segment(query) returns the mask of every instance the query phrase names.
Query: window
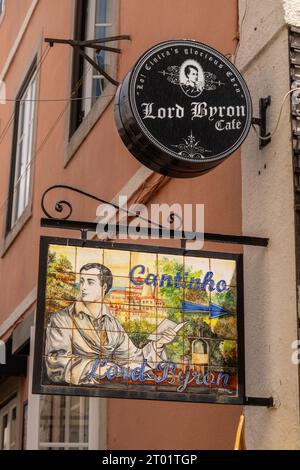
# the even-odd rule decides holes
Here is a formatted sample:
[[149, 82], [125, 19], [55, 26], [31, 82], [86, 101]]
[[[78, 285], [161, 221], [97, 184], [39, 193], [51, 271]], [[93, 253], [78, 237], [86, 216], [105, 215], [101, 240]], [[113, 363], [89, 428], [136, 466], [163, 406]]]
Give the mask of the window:
[[59, 450], [78, 449], [76, 450], [88, 449], [89, 444], [88, 440], [89, 436], [89, 399], [84, 397], [68, 396], [50, 396], [46, 395], [40, 397], [40, 425], [39, 448], [42, 450]]
[[4, 16], [5, 12], [5, 0], [0, 0], [0, 24]]
[[[84, 118], [89, 112], [99, 97], [103, 95], [108, 82], [105, 78], [101, 75], [84, 59], [76, 52], [74, 52], [72, 90], [75, 96], [82, 99], [73, 101], [71, 109], [71, 116], [70, 137], [73, 134]], [[116, 10], [117, 0], [77, 0], [76, 18], [75, 27], [75, 39], [82, 40], [89, 40], [99, 38], [103, 38], [116, 35]], [[86, 48], [85, 53], [107, 72], [110, 76], [114, 76], [115, 71], [116, 53], [104, 51], [97, 52], [92, 48]], [[110, 43], [106, 46], [115, 47], [115, 43]]]
[[0, 450], [18, 450], [17, 439], [18, 435], [17, 422], [17, 398], [15, 397], [5, 405], [0, 408]]
[[18, 93], [15, 112], [14, 135], [10, 181], [9, 196], [6, 231], [7, 233], [13, 228], [26, 209], [29, 203], [32, 167], [34, 124], [36, 102], [34, 101], [36, 97], [36, 60], [31, 67], [19, 94]]

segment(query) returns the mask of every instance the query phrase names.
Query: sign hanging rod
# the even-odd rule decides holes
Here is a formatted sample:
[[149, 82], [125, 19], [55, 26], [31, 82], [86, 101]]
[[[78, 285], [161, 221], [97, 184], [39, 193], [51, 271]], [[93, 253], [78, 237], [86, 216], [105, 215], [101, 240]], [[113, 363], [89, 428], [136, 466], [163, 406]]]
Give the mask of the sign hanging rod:
[[[267, 247], [269, 242], [268, 238], [249, 236], [235, 235], [212, 233], [204, 232], [202, 235], [201, 233], [185, 232], [185, 237], [182, 237], [182, 232], [170, 229], [170, 239], [181, 239], [185, 242], [196, 238], [194, 237], [204, 235], [204, 241], [217, 242], [217, 243], [232, 244]], [[87, 232], [96, 233], [97, 229], [97, 223], [84, 221], [69, 220], [41, 218], [41, 222], [40, 223], [41, 227], [80, 231], [83, 239], [87, 239]], [[159, 227], [140, 227], [139, 230], [140, 235], [149, 236], [153, 235], [153, 233], [160, 238], [162, 238], [166, 229]], [[116, 224], [116, 234], [123, 233], [128, 233], [130, 236], [130, 226]], [[136, 229], [134, 229], [134, 233], [136, 236]]]

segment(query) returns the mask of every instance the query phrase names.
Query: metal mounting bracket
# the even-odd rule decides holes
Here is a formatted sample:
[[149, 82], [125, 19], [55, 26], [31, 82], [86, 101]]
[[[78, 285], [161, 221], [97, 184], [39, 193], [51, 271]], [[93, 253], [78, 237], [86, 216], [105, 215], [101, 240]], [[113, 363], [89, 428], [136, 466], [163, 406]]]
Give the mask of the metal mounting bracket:
[[[53, 190], [60, 189], [68, 190], [102, 203], [111, 205], [118, 211], [126, 213], [128, 217], [138, 218], [148, 223], [148, 227], [141, 227], [139, 233], [146, 236], [151, 236], [154, 224], [158, 236], [162, 239], [165, 227], [139, 215], [136, 213], [121, 207], [104, 199], [68, 185], [53, 185], [44, 191], [41, 201], [41, 207], [43, 212], [47, 218], [41, 219], [41, 226], [61, 229], [76, 230], [80, 231], [82, 240], [86, 241], [88, 232], [97, 233], [97, 223], [85, 221], [68, 220], [72, 214], [73, 210], [72, 204], [65, 199], [57, 201], [55, 205], [55, 211], [61, 214], [61, 218], [54, 218], [45, 207], [46, 197], [49, 192]], [[197, 235], [199, 240], [201, 235], [207, 241], [228, 244], [238, 244], [242, 245], [268, 247], [269, 239], [260, 237], [228, 234], [208, 233], [197, 234], [190, 232], [185, 232], [185, 239], [182, 239], [182, 232], [167, 228], [172, 239], [181, 239], [181, 246], [184, 250], [186, 246], [186, 240], [193, 240]], [[122, 225], [116, 224], [116, 232], [119, 233], [126, 228], [126, 234], [128, 229]]]
[[259, 103], [259, 118], [253, 117], [252, 120], [252, 124], [258, 126], [260, 130], [259, 135], [260, 135], [259, 144], [259, 148], [261, 149], [263, 148], [271, 142], [271, 136], [270, 132], [267, 132], [267, 109], [271, 104], [271, 97], [270, 95], [264, 98], [260, 98]]
[[45, 42], [49, 44], [51, 48], [56, 44], [67, 44], [71, 46], [87, 61], [103, 76], [111, 83], [117, 87], [120, 83], [113, 78], [94, 60], [85, 53], [85, 48], [90, 48], [95, 49], [96, 52], [100, 52], [101, 50], [116, 53], [121, 53], [121, 49], [113, 47], [109, 47], [102, 45], [103, 43], [116, 41], [123, 40], [129, 40], [132, 38], [128, 35], [118, 35], [120, 36], [108, 37], [99, 39], [95, 39], [91, 40], [81, 41], [69, 39], [45, 38]]
[[245, 400], [245, 405], [250, 406], [265, 406], [269, 408], [275, 407], [274, 406], [274, 398], [272, 397], [267, 398], [255, 397], [246, 397]]

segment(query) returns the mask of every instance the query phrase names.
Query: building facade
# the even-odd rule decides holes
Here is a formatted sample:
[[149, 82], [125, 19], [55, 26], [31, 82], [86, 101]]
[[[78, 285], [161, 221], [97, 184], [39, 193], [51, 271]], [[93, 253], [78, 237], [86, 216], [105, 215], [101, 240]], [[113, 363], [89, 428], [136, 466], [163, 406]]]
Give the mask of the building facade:
[[[291, 41], [297, 41], [297, 29], [300, 25], [299, 1], [293, 0], [191, 0], [183, 6], [180, 0], [146, 1], [130, 0], [3, 0], [0, 5], [0, 79], [7, 99], [0, 107], [0, 283], [1, 287], [0, 336], [6, 347], [6, 364], [0, 365], [0, 449], [232, 449], [240, 415], [245, 412], [247, 449], [300, 449], [299, 400], [299, 366], [292, 362], [293, 344], [298, 338], [298, 283], [297, 152], [297, 109], [292, 109], [290, 95], [285, 96], [297, 79], [297, 47], [291, 48]], [[205, 232], [269, 237], [269, 248], [225, 245], [205, 241], [204, 250], [244, 253], [246, 366], [247, 396], [274, 397], [276, 406], [270, 409], [260, 407], [186, 403], [59, 396], [41, 396], [31, 394], [40, 235], [74, 237], [74, 232], [40, 228], [41, 198], [46, 189], [56, 184], [72, 186], [117, 204], [119, 195], [125, 195], [133, 203], [201, 203], [205, 206]], [[254, 116], [258, 116], [259, 99], [271, 95], [271, 104], [267, 116], [267, 129], [274, 130], [280, 113], [281, 118], [271, 143], [259, 151], [257, 134], [252, 130], [240, 150], [211, 172], [193, 179], [175, 179], [158, 174], [140, 165], [125, 148], [118, 134], [114, 120], [114, 100], [117, 87], [98, 72], [68, 44], [57, 44], [51, 48], [44, 38], [87, 40], [128, 34], [131, 39], [111, 42], [109, 47], [120, 47], [121, 54], [103, 50], [97, 57], [98, 64], [119, 83], [142, 54], [153, 45], [169, 39], [190, 38], [214, 47], [233, 61], [247, 80], [254, 106]], [[47, 208], [55, 217], [55, 201], [72, 199], [73, 219], [94, 221], [98, 204], [62, 188], [47, 197]], [[134, 292], [143, 299], [142, 309], [153, 309], [153, 291]], [[115, 291], [116, 306], [124, 293]], [[94, 60], [95, 52], [90, 48], [85, 51]]]

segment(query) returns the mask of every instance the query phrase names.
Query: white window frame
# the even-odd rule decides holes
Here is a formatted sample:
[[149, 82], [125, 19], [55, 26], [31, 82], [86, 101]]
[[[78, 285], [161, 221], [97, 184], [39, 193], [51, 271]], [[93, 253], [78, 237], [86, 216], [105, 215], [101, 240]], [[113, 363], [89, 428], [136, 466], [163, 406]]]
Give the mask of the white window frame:
[[[18, 396], [13, 397], [7, 404], [0, 408], [0, 450], [18, 450], [19, 448], [18, 444], [19, 430], [18, 420], [19, 416]], [[13, 412], [14, 408], [16, 410], [15, 425], [15, 440], [12, 444], [11, 440], [11, 436], [13, 416]], [[7, 418], [7, 434], [6, 438], [8, 446], [3, 447], [2, 443], [4, 438], [4, 430], [3, 423], [6, 416]]]
[[34, 133], [36, 106], [36, 98], [37, 82], [36, 71], [35, 69], [29, 82], [21, 96], [18, 105], [18, 115], [16, 123], [16, 138], [14, 156], [15, 160], [13, 186], [11, 189], [12, 193], [12, 204], [10, 218], [10, 230], [14, 227], [28, 206], [29, 202], [31, 178]]
[[89, 398], [89, 414], [88, 437], [88, 443], [83, 444], [85, 447], [77, 443], [62, 442], [58, 443], [41, 443], [39, 439], [40, 419], [40, 401], [41, 395], [32, 394], [33, 360], [34, 362], [34, 343], [35, 327], [31, 327], [30, 348], [31, 353], [29, 363], [28, 397], [28, 408], [27, 431], [27, 442], [26, 446], [27, 450], [38, 450], [44, 447], [59, 448], [66, 448], [71, 449], [75, 447], [82, 447], [89, 450], [106, 450], [107, 446], [106, 426], [107, 400], [103, 398]]
[[[100, 80], [104, 78], [103, 75], [95, 73], [95, 69], [84, 59], [84, 66], [83, 97], [83, 104], [82, 109], [84, 112], [84, 117], [86, 117], [90, 111], [93, 105], [93, 86], [95, 78]], [[96, 37], [96, 28], [101, 27], [113, 27], [114, 23], [107, 23], [109, 22], [101, 23], [95, 23], [96, 17], [97, 0], [89, 0], [88, 16], [85, 37], [86, 40], [95, 39]], [[95, 60], [95, 53], [94, 49], [90, 48], [86, 48], [85, 53], [93, 60]], [[114, 16], [115, 7], [113, 4], [113, 0], [108, 0], [107, 5], [110, 8], [111, 16]], [[113, 21], [116, 21], [116, 18], [113, 18]], [[111, 47], [114, 47], [113, 44], [110, 44]]]
[[[81, 450], [88, 449], [89, 445], [88, 440], [84, 442], [84, 426], [79, 427], [79, 442], [71, 442], [70, 439], [71, 413], [79, 404], [79, 419], [83, 422], [85, 414], [85, 400], [89, 399], [84, 397], [79, 397], [79, 403], [72, 406], [71, 400], [72, 396], [66, 396], [65, 399], [64, 433], [64, 441], [55, 442], [55, 441], [44, 442], [40, 441], [39, 443], [39, 447], [41, 450], [46, 448], [57, 449], [63, 448], [64, 450], [68, 450], [74, 448]], [[60, 401], [63, 397], [59, 396], [55, 397], [52, 396], [51, 399], [56, 401]], [[55, 407], [56, 410], [59, 407]]]
[[0, 26], [5, 15], [6, 5], [6, 0], [0, 0], [0, 4], [1, 8], [0, 13]]

